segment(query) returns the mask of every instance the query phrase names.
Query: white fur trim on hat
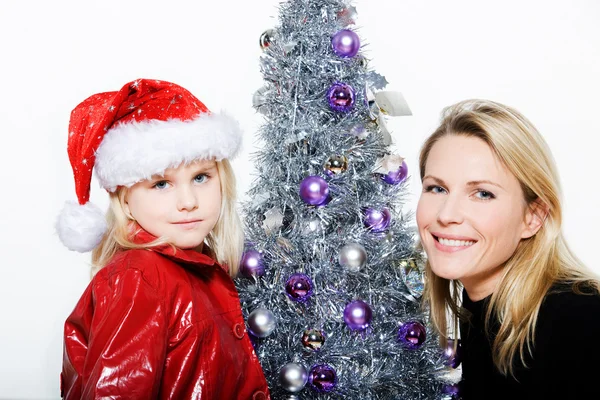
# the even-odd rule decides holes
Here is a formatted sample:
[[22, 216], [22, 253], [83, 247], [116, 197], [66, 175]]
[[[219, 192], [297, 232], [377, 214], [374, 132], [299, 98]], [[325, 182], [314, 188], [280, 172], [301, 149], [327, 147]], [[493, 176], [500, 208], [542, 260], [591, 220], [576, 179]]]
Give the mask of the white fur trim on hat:
[[95, 172], [101, 186], [112, 193], [119, 186], [129, 186], [163, 173], [168, 168], [200, 159], [214, 159], [218, 161], [233, 158], [240, 149], [242, 138], [242, 133], [237, 121], [225, 114], [208, 114], [202, 113], [195, 120], [183, 121], [175, 119], [167, 121], [154, 120], [126, 123], [114, 127], [106, 133], [96, 153]]
[[84, 206], [74, 201], [67, 201], [64, 206], [58, 217], [55, 227], [60, 240], [68, 249], [82, 253], [90, 251], [97, 247], [107, 229], [107, 225], [104, 213], [96, 206], [88, 201]]

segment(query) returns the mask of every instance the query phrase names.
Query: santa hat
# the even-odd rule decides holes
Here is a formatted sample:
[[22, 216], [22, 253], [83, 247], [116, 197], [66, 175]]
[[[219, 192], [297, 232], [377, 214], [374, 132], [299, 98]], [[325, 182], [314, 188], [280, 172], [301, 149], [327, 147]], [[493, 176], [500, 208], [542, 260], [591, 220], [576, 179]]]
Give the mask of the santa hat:
[[120, 186], [129, 186], [162, 173], [168, 168], [199, 159], [232, 159], [238, 151], [241, 143], [241, 131], [237, 122], [227, 115], [211, 113], [206, 106], [187, 90], [175, 84], [159, 80], [139, 79], [123, 86], [120, 91], [95, 94], [86, 99], [72, 111], [69, 126], [68, 153], [75, 180], [75, 188], [78, 202], [68, 202], [60, 213], [56, 226], [60, 240], [71, 250], [82, 252], [90, 251], [99, 244], [106, 230], [106, 220], [102, 211], [89, 202], [91, 178], [93, 169], [101, 187], [112, 193]]

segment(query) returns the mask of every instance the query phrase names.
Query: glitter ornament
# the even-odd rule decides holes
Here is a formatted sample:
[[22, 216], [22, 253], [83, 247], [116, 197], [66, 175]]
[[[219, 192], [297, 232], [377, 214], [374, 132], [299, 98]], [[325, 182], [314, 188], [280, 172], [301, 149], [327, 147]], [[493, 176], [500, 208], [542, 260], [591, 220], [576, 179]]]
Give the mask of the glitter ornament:
[[324, 172], [331, 177], [342, 173], [346, 171], [348, 167], [348, 160], [346, 156], [340, 155], [334, 155], [329, 158], [326, 162], [324, 166]]
[[454, 347], [455, 341], [454, 339], [449, 339], [445, 350], [444, 351], [444, 356], [447, 360], [444, 364], [452, 368], [457, 368], [460, 364], [462, 360], [462, 351], [461, 340], [457, 339], [458, 343], [455, 351]]
[[408, 174], [408, 168], [406, 163], [403, 160], [401, 166], [396, 170], [391, 171], [386, 174], [382, 175], [382, 179], [387, 183], [393, 185], [397, 185], [403, 182], [406, 178]]
[[264, 50], [268, 47], [269, 47], [273, 40], [275, 32], [272, 28], [263, 32], [260, 37], [259, 42], [261, 49]]
[[398, 334], [397, 338], [399, 342], [403, 344], [406, 348], [411, 349], [417, 349], [421, 347], [424, 342], [426, 338], [426, 330], [424, 326], [420, 322], [416, 321], [410, 321], [401, 325], [398, 330]]
[[272, 333], [276, 326], [276, 319], [273, 313], [269, 310], [262, 308], [257, 308], [249, 315], [248, 320], [248, 331], [253, 335], [260, 338], [264, 338], [268, 336]]
[[315, 390], [320, 393], [326, 393], [330, 392], [336, 388], [337, 382], [337, 375], [335, 370], [330, 366], [326, 364], [320, 364], [312, 367], [309, 373], [309, 378], [308, 380], [311, 387]]
[[342, 112], [349, 112], [353, 109], [355, 102], [355, 92], [353, 88], [349, 85], [339, 82], [335, 82], [329, 89], [327, 93], [327, 97], [328, 103], [331, 109], [335, 111]]
[[296, 363], [288, 363], [281, 368], [279, 374], [279, 382], [282, 387], [287, 391], [293, 393], [301, 391], [305, 386], [308, 380], [308, 373], [306, 369], [301, 365]]
[[369, 327], [372, 319], [372, 311], [370, 306], [365, 302], [361, 300], [355, 300], [347, 304], [344, 311], [344, 320], [346, 324], [351, 330], [360, 331], [364, 330]]
[[365, 249], [361, 244], [357, 243], [350, 243], [341, 248], [339, 255], [339, 261], [340, 265], [346, 268], [351, 271], [358, 271], [366, 264], [367, 260], [367, 253]]
[[244, 277], [255, 277], [264, 275], [265, 271], [265, 266], [263, 258], [260, 252], [253, 249], [249, 249], [244, 252], [240, 265], [240, 271]]
[[307, 176], [301, 183], [299, 193], [302, 200], [306, 203], [310, 205], [320, 206], [325, 204], [328, 202], [329, 194], [329, 187], [326, 181], [322, 178], [318, 176]]
[[372, 208], [363, 208], [363, 222], [365, 226], [372, 232], [379, 233], [385, 231], [389, 226], [391, 222], [391, 214], [387, 208], [380, 210]]
[[306, 329], [303, 334], [301, 341], [304, 349], [308, 351], [313, 352], [320, 350], [324, 344], [326, 339], [325, 335], [323, 331], [318, 329]]
[[286, 282], [285, 287], [286, 293], [289, 298], [294, 301], [304, 303], [312, 296], [313, 292], [313, 283], [309, 276], [305, 274], [301, 273], [295, 273], [290, 276]]
[[357, 34], [353, 31], [348, 29], [344, 29], [334, 34], [331, 41], [332, 45], [333, 52], [340, 57], [345, 58], [349, 58], [353, 57], [357, 55], [360, 48], [360, 40]]
[[397, 264], [400, 269], [400, 274], [403, 282], [413, 298], [410, 298], [410, 300], [421, 297], [424, 289], [424, 270], [419, 265], [416, 259], [412, 258], [400, 260]]

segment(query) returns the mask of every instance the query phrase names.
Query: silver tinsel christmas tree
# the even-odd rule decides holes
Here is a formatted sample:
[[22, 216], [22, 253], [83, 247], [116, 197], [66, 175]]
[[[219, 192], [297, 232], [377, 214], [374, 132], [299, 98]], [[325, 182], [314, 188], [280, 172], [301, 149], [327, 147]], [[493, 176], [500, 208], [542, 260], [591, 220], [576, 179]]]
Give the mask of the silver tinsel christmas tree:
[[291, 0], [280, 5], [280, 25], [263, 33], [260, 39], [264, 52], [261, 58], [261, 68], [265, 83], [254, 95], [254, 106], [266, 119], [259, 133], [262, 148], [254, 155], [258, 174], [244, 208], [247, 232], [247, 243], [237, 284], [248, 329], [275, 399], [443, 399], [443, 377], [447, 362], [420, 306], [419, 300], [423, 287], [422, 260], [414, 248], [414, 237], [401, 210], [401, 202], [408, 170], [403, 158], [391, 152], [391, 137], [385, 127], [385, 115], [405, 115], [410, 113], [400, 93], [381, 91], [387, 83], [384, 77], [370, 70], [354, 26], [355, 10], [346, 0]]

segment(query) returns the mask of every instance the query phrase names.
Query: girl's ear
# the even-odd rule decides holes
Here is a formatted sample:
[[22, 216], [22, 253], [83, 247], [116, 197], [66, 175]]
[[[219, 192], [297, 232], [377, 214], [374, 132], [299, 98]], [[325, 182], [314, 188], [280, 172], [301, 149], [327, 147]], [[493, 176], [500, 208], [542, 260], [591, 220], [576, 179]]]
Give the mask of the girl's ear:
[[529, 238], [535, 235], [543, 225], [547, 217], [549, 212], [549, 208], [542, 200], [538, 198], [530, 204], [527, 208], [525, 216], [524, 224], [525, 226], [521, 236], [524, 239]]

